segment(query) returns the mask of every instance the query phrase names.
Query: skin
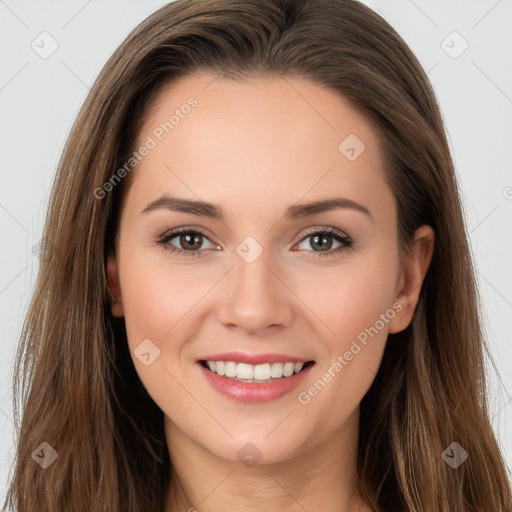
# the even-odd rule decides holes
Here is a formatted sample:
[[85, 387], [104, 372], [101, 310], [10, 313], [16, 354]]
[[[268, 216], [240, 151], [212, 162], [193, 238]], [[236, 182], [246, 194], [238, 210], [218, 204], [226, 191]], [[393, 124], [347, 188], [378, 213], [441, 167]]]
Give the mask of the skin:
[[[427, 225], [418, 229], [414, 248], [401, 259], [398, 251], [396, 210], [393, 193], [385, 181], [377, 136], [370, 122], [334, 91], [300, 78], [252, 76], [238, 83], [201, 71], [169, 85], [152, 105], [138, 139], [139, 148], [155, 128], [193, 95], [199, 103], [136, 167], [122, 210], [115, 252], [108, 257], [109, 285], [116, 302], [112, 304], [112, 315], [125, 318], [134, 366], [150, 395], [165, 414], [166, 440], [179, 484], [169, 490], [166, 510], [233, 511], [327, 511], [369, 511], [360, 498], [356, 481], [356, 460], [360, 402], [372, 382], [380, 364], [388, 334], [402, 331], [410, 323], [433, 251], [434, 233]], [[240, 404], [220, 394], [207, 383], [194, 361], [209, 353], [235, 350], [252, 353], [272, 352], [288, 354], [316, 361], [304, 385], [276, 400], [260, 404]], [[307, 405], [299, 402], [298, 393], [311, 387], [351, 345], [358, 335], [394, 306], [401, 309]], [[226, 215], [223, 221], [162, 208], [143, 215], [141, 210], [164, 193], [218, 204]], [[293, 220], [283, 219], [287, 207], [337, 196], [348, 198], [368, 208], [372, 218], [354, 209], [341, 208]], [[178, 227], [201, 228], [208, 234], [196, 242], [203, 256], [176, 255], [157, 243], [157, 238]], [[321, 257], [322, 250], [306, 232], [310, 229], [336, 228], [353, 239], [353, 247], [344, 247], [332, 237], [323, 246], [332, 256]], [[367, 146], [357, 159], [350, 162], [337, 147], [349, 134], [355, 134]], [[247, 236], [252, 236], [264, 250], [250, 265], [235, 250]], [[160, 355], [147, 367], [132, 353], [147, 338], [160, 349]], [[262, 455], [256, 465], [245, 466], [236, 455], [250, 441]], [[178, 234], [167, 246], [190, 251]]]

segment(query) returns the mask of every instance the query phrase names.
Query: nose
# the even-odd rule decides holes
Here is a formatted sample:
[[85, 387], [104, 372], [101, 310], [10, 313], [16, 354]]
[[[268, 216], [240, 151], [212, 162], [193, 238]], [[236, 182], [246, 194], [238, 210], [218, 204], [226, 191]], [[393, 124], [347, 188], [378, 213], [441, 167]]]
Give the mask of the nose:
[[219, 292], [219, 302], [217, 308], [217, 315], [220, 322], [230, 329], [239, 329], [251, 334], [258, 334], [269, 328], [275, 329], [287, 327], [292, 323], [294, 315], [294, 295], [287, 285], [286, 280], [279, 269], [273, 269], [265, 250], [259, 257], [250, 264], [235, 254], [234, 258], [234, 267], [224, 281]]

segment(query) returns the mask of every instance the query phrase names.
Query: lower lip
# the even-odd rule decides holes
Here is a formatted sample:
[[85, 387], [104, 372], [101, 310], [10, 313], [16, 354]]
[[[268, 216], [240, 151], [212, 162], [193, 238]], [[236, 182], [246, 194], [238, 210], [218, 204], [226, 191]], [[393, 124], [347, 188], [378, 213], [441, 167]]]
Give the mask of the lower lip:
[[299, 386], [309, 373], [314, 364], [310, 364], [300, 372], [289, 377], [283, 377], [268, 383], [246, 383], [234, 380], [217, 374], [204, 367], [201, 363], [197, 363], [206, 379], [212, 387], [227, 397], [239, 402], [246, 403], [261, 403], [275, 400], [283, 396]]

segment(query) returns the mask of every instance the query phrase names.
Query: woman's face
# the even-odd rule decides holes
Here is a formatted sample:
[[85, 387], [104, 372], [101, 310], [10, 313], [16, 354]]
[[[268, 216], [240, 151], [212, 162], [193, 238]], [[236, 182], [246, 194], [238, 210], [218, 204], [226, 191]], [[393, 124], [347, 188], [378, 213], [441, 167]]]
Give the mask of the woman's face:
[[399, 260], [396, 211], [392, 192], [385, 182], [377, 136], [370, 123], [333, 91], [303, 79], [253, 77], [238, 83], [201, 72], [181, 79], [163, 91], [151, 108], [136, 145], [139, 157], [123, 206], [116, 254], [109, 257], [108, 272], [118, 303], [113, 305], [112, 314], [125, 317], [129, 346], [136, 370], [152, 398], [166, 415], [166, 429], [225, 460], [283, 461], [315, 447], [343, 432], [356, 429], [360, 402], [378, 370], [388, 333], [402, 330], [411, 320], [420, 271], [408, 271]]

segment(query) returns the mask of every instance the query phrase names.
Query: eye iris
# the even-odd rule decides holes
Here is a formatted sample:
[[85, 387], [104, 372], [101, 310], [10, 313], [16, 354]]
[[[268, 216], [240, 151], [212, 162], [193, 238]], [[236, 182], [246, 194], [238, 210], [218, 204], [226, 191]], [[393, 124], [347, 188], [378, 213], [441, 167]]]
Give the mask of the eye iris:
[[[320, 234], [312, 235], [313, 243], [311, 244], [314, 249], [316, 245], [321, 250], [328, 250], [331, 248], [332, 244], [332, 238], [328, 235]], [[320, 243], [319, 244], [318, 240], [321, 240], [322, 243], [326, 241], [328, 242], [326, 247]]]
[[[197, 250], [201, 247], [202, 243], [202, 235], [193, 233], [185, 233], [187, 234], [182, 234], [180, 237], [180, 242], [182, 246], [186, 249], [192, 250]], [[189, 241], [194, 239], [194, 238], [199, 240], [199, 242], [194, 245], [194, 243]], [[192, 245], [193, 246], [188, 246], [188, 245]]]

